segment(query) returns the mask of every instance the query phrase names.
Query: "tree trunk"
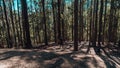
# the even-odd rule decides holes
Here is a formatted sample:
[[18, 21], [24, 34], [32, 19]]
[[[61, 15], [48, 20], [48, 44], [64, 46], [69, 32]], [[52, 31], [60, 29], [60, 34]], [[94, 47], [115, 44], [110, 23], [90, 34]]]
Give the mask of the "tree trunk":
[[14, 23], [12, 9], [13, 11], [12, 7], [12, 3], [10, 1], [9, 9], [10, 7], [10, 16], [12, 25], [13, 35], [14, 39], [13, 42], [15, 46], [17, 44], [16, 39], [15, 28], [15, 24]]
[[28, 48], [32, 48], [31, 39], [30, 38], [30, 34], [29, 25], [28, 18], [27, 5], [26, 0], [21, 0], [22, 12], [22, 20], [23, 28], [24, 36], [24, 40], [25, 48], [30, 49]]
[[[21, 41], [20, 40], [18, 28], [17, 15], [16, 16], [15, 5], [13, 1], [13, 4], [14, 8], [13, 6], [15, 18], [14, 21], [15, 19], [15, 23], [16, 29], [15, 27], [16, 31], [16, 44], [13, 46], [17, 47], [17, 42]], [[18, 41], [17, 39], [18, 37]]]
[[107, 18], [106, 19], [107, 7], [107, 0], [105, 0], [105, 9], [104, 20], [103, 25], [103, 29], [102, 42], [103, 46], [104, 45], [105, 39], [105, 25]]
[[97, 0], [96, 3], [95, 7], [96, 5], [95, 12], [95, 27], [94, 40], [94, 44], [92, 44], [96, 47], [97, 36], [98, 30], [97, 31], [98, 27], [97, 29], [98, 25], [98, 9], [99, 1]]
[[78, 0], [75, 0], [74, 3], [74, 51], [78, 51]]
[[[64, 8], [65, 2], [66, 1], [62, 0], [62, 7], [61, 12], [62, 10], [61, 14], [62, 12], [62, 41], [65, 41], [64, 34], [64, 30], [65, 32], [64, 28], [65, 30], [64, 25]], [[62, 44], [63, 44], [63, 43], [62, 42]]]
[[54, 40], [56, 44], [58, 42], [57, 39], [56, 27], [56, 23], [55, 12], [55, 5], [53, 0], [52, 1], [52, 6], [53, 18], [54, 30]]
[[[3, 42], [8, 40], [4, 40], [8, 38], [6, 38], [7, 35], [6, 31], [6, 27], [5, 24], [6, 26], [5, 22], [4, 17], [3, 11], [4, 13], [2, 6], [2, 1], [0, 1], [1, 10], [2, 14], [1, 17], [2, 21], [2, 25], [0, 25], [4, 28], [1, 30], [3, 34], [3, 37], [5, 37], [5, 39], [2, 40], [1, 45], [2, 46], [4, 47], [4, 45], [5, 43]], [[9, 42], [7, 42], [7, 43], [8, 43]]]
[[61, 34], [61, 9], [60, 8], [61, 4], [61, 0], [58, 0], [58, 27], [57, 25], [58, 29], [58, 44], [62, 45], [63, 44], [63, 40]]
[[113, 33], [112, 35], [113, 29], [113, 19], [114, 17], [113, 12], [114, 14], [113, 8], [114, 4], [114, 0], [111, 0], [111, 4], [110, 2], [111, 6], [110, 7], [110, 11], [109, 24], [108, 31], [109, 35], [108, 36], [109, 42], [112, 42]]
[[22, 41], [23, 37], [22, 33], [23, 35], [22, 31], [22, 27], [20, 15], [19, 4], [19, 0], [17, 0], [17, 7], [18, 11], [17, 9], [18, 15], [18, 21], [19, 25], [18, 23], [19, 27], [20, 31], [19, 29], [20, 40], [18, 44], [23, 47], [23, 39]]
[[6, 6], [5, 2], [6, 1], [2, 0], [3, 1], [4, 13], [6, 22], [7, 30], [7, 42], [8, 46], [6, 47], [10, 48], [14, 47], [12, 45], [10, 34], [10, 29], [7, 17]]
[[98, 41], [98, 53], [100, 53], [100, 50], [101, 44], [100, 44], [102, 36], [102, 22], [103, 10], [103, 0], [101, 0], [100, 12], [99, 15], [100, 13], [99, 20], [99, 28]]
[[46, 19], [45, 6], [45, 0], [42, 0], [43, 13], [43, 16], [45, 17], [43, 17], [44, 29], [45, 36], [44, 37], [45, 45], [48, 45], [47, 34], [47, 28], [46, 23]]

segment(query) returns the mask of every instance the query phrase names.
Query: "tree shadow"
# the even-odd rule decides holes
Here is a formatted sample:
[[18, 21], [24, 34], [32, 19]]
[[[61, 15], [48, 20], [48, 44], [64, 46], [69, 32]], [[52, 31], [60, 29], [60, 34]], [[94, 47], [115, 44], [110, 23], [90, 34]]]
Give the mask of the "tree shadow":
[[[29, 62], [28, 63], [33, 61], [39, 64], [39, 65], [46, 66], [44, 63], [45, 61], [54, 59], [55, 58], [59, 57], [59, 55], [54, 53], [55, 52], [47, 52], [41, 51], [43, 52], [38, 52], [37, 50], [34, 50], [30, 51], [8, 51], [0, 54], [0, 61], [5, 60], [13, 59], [13, 57], [19, 57], [19, 60], [25, 60], [25, 62]], [[55, 63], [58, 67], [60, 64], [60, 63], [57, 62]], [[62, 62], [63, 62], [62, 60], [61, 64]], [[39, 67], [39, 66], [38, 65], [38, 67]]]
[[[106, 66], [106, 68], [116, 68], [116, 64], [120, 65], [119, 61], [120, 61], [120, 59], [119, 59], [120, 57], [120, 53], [116, 50], [115, 52], [115, 50], [111, 48], [111, 49], [112, 50], [107, 52], [104, 48], [100, 47], [100, 52], [97, 51], [98, 47], [93, 47], [94, 50], [96, 54], [97, 55], [103, 60]], [[86, 53], [87, 55], [90, 50], [91, 46], [89, 45]], [[105, 55], [102, 54], [102, 50], [103, 51]], [[114, 58], [112, 57], [110, 56], [114, 56]], [[108, 54], [108, 52], [109, 52], [109, 53]]]
[[[116, 59], [110, 56], [119, 57], [120, 57], [120, 53], [119, 52], [115, 52], [113, 51], [110, 53], [106, 51], [104, 50], [106, 49], [102, 49], [107, 57], [114, 61], [115, 62], [120, 65], [120, 62], [116, 61]], [[118, 60], [119, 60], [119, 59], [118, 58]]]
[[[14, 50], [1, 53], [0, 54], [0, 61], [3, 60], [5, 60], [18, 56], [20, 57], [20, 60], [24, 60], [28, 63], [32, 61], [34, 61], [40, 65], [39, 67], [42, 68], [41, 66], [42, 64], [43, 68], [65, 68], [67, 67], [63, 67], [65, 66], [69, 65], [68, 66], [67, 68], [69, 67], [72, 68], [90, 68], [88, 64], [90, 61], [93, 61], [92, 64], [94, 67], [98, 67], [99, 66], [97, 62], [99, 62], [93, 57], [87, 57], [89, 56], [80, 57], [74, 56], [77, 55], [82, 56], [84, 54], [86, 53], [83, 51], [73, 52], [69, 53], [59, 54], [55, 52], [49, 52], [43, 51], [36, 49], [37, 50], [33, 49], [31, 50], [20, 51], [18, 50]], [[111, 62], [113, 61], [107, 60], [108, 59], [104, 56], [102, 55], [98, 56], [103, 60], [106, 65], [107, 68], [111, 67], [114, 68], [115, 68], [115, 63]], [[83, 54], [81, 55], [78, 54]], [[75, 59], [76, 58], [78, 59]]]
[[[74, 64], [76, 65], [72, 67], [75, 68], [77, 68], [75, 66], [77, 65], [79, 67], [83, 66], [87, 68], [87, 65], [85, 65], [86, 61], [77, 61], [73, 59], [74, 58], [70, 56], [73, 54], [76, 54], [74, 52], [65, 54], [57, 54], [53, 52], [44, 52], [46, 51], [39, 52], [39, 50], [33, 50], [31, 51], [8, 51], [0, 54], [0, 61], [3, 60], [12, 59], [14, 57], [20, 57], [20, 60], [24, 60], [29, 63], [29, 62], [34, 61], [38, 63], [40, 64], [38, 65], [42, 65], [46, 68], [62, 68], [61, 65], [64, 64], [65, 61], [69, 62], [70, 64]], [[46, 63], [47, 61], [47, 65]]]
[[[118, 56], [112, 55], [114, 53], [111, 54], [107, 52], [102, 48], [103, 51], [105, 55], [101, 54], [98, 54], [99, 57], [103, 60], [106, 65], [107, 68], [118, 68], [116, 66], [116, 62], [119, 66], [120, 64], [118, 61], [117, 62], [115, 58], [111, 57], [111, 55], [115, 57], [120, 57], [120, 56], [116, 55]], [[119, 60], [118, 58], [117, 60]], [[117, 54], [118, 54], [118, 53], [117, 52]]]
[[106, 66], [106, 68], [116, 68], [116, 65], [113, 61], [109, 60], [108, 59], [108, 58], [102, 55], [99, 55], [99, 56], [104, 62]]

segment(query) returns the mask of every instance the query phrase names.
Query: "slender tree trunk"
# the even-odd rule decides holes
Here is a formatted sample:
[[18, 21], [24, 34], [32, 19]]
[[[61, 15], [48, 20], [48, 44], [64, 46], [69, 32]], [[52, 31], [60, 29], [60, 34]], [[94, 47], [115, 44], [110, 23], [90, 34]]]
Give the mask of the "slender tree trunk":
[[99, 20], [99, 28], [98, 41], [98, 53], [100, 53], [100, 48], [101, 46], [100, 41], [101, 43], [102, 33], [101, 35], [102, 31], [102, 23], [103, 11], [103, 0], [101, 0], [100, 12], [99, 15], [100, 13]]
[[93, 8], [92, 10], [93, 4], [92, 6], [93, 2], [92, 0], [91, 2], [90, 11], [89, 16], [91, 16], [90, 20], [89, 31], [89, 47], [88, 45], [87, 54], [90, 50], [91, 44], [92, 41], [93, 43], [92, 38], [92, 28], [93, 16]]
[[110, 11], [109, 24], [108, 31], [109, 35], [108, 36], [109, 42], [112, 42], [112, 38], [113, 34], [112, 35], [113, 23], [113, 16], [114, 18], [113, 13], [114, 13], [113, 8], [114, 4], [114, 0], [111, 0], [111, 4], [110, 2], [111, 6], [110, 7]]
[[[65, 30], [64, 25], [64, 17], [63, 19], [64, 15], [64, 6], [65, 2], [66, 1], [62, 0], [62, 7], [61, 11], [63, 12], [61, 12], [63, 16], [62, 17], [62, 41], [65, 41], [64, 34], [64, 30], [65, 32], [64, 28]], [[63, 43], [62, 42], [62, 44], [63, 44]]]
[[107, 12], [107, 0], [105, 0], [105, 12], [104, 17], [103, 28], [103, 32], [102, 43], [104, 46], [105, 38], [105, 25], [107, 18], [106, 14]]
[[83, 21], [84, 23], [83, 14], [83, 10], [84, 12], [83, 8], [84, 4], [83, 5], [84, 1], [81, 1], [81, 26], [82, 24], [81, 29], [81, 41], [85, 40], [84, 39], [83, 35], [84, 37], [83, 33], [84, 34], [83, 32], [84, 30], [84, 26]]
[[91, 11], [92, 13], [91, 26], [91, 38], [92, 46], [94, 47], [96, 43], [95, 40], [95, 23], [94, 25], [95, 21], [95, 13], [96, 7], [95, 9], [96, 4], [96, 0], [94, 0], [93, 2], [92, 0], [93, 6], [92, 8], [94, 9], [90, 9], [93, 11]]
[[80, 6], [79, 10], [80, 8], [79, 13], [79, 19], [80, 17], [79, 22], [79, 28], [78, 26], [79, 30], [79, 36], [78, 34], [79, 38], [79, 42], [83, 41], [82, 40], [82, 1], [80, 0]]
[[[88, 19], [89, 14], [88, 16], [89, 12], [87, 12], [86, 22], [87, 26], [87, 32], [86, 30], [87, 34], [87, 39], [86, 40], [88, 43], [89, 39], [89, 26], [88, 21], [90, 24], [90, 20], [89, 22], [90, 19]], [[86, 1], [90, 3], [87, 4], [87, 8], [89, 8], [89, 4], [92, 3], [88, 0]]]
[[[7, 35], [6, 28], [5, 24], [6, 25], [4, 20], [3, 11], [4, 13], [2, 6], [2, 1], [0, 1], [1, 8], [2, 16], [1, 14], [2, 24], [3, 30], [1, 30], [3, 34], [3, 38], [4, 36], [6, 40], [7, 38], [6, 37]], [[2, 42], [1, 46], [4, 46], [5, 43], [3, 42], [6, 41], [8, 41], [3, 39]], [[9, 42], [7, 42], [7, 43], [8, 43]]]
[[[37, 29], [36, 32], [36, 37], [37, 45], [40, 41], [40, 33], [39, 35], [40, 31], [39, 27], [40, 29], [39, 24], [40, 20], [37, 20], [36, 18], [36, 23], [37, 25], [35, 29]], [[38, 11], [36, 7], [34, 9], [36, 13], [37, 16]], [[31, 3], [31, 8], [32, 6], [32, 1]], [[32, 13], [32, 8], [31, 11]], [[41, 11], [41, 10], [40, 9], [40, 11]]]
[[47, 38], [48, 40], [47, 35], [47, 28], [46, 23], [46, 19], [45, 6], [45, 0], [42, 0], [43, 12], [43, 14], [44, 18], [43, 16], [44, 25], [45, 37], [44, 36], [45, 45], [48, 45], [48, 41]]
[[74, 41], [74, 13], [73, 11], [72, 18], [72, 41]]
[[17, 7], [18, 11], [17, 9], [18, 15], [18, 21], [19, 25], [18, 23], [19, 27], [20, 31], [19, 29], [19, 33], [20, 37], [19, 35], [20, 38], [19, 45], [23, 47], [23, 39], [22, 41], [23, 37], [22, 33], [23, 35], [22, 31], [22, 27], [20, 15], [19, 4], [19, 0], [17, 0]]
[[13, 46], [12, 45], [10, 33], [10, 29], [7, 17], [6, 6], [5, 2], [6, 1], [2, 0], [3, 1], [4, 13], [6, 22], [7, 30], [7, 38], [8, 48], [12, 48]]
[[[13, 46], [17, 47], [17, 41], [18, 43], [20, 40], [18, 28], [17, 15], [16, 16], [15, 5], [13, 1], [13, 4], [14, 8], [13, 6], [15, 18], [14, 21], [15, 19], [15, 23], [16, 29], [15, 27], [16, 31], [16, 35], [17, 33], [16, 38], [16, 43], [15, 41], [16, 44]], [[18, 41], [17, 39], [18, 37]]]
[[61, 9], [60, 8], [61, 4], [61, 0], [58, 0], [58, 27], [57, 25], [58, 29], [58, 44], [62, 45], [63, 43], [62, 44], [63, 39], [62, 41], [61, 30]]
[[10, 15], [12, 26], [13, 33], [14, 41], [13, 39], [14, 43], [13, 41], [14, 45], [16, 45], [16, 41], [15, 28], [15, 24], [14, 23], [12, 9], [13, 11], [12, 6], [12, 4], [11, 1], [9, 6], [10, 8]]
[[94, 40], [94, 44], [92, 45], [96, 46], [97, 37], [98, 29], [97, 31], [98, 27], [98, 8], [99, 2], [100, 1], [96, 0], [96, 5], [95, 14], [96, 12], [95, 17], [96, 17], [95, 20], [95, 33], [94, 37], [95, 35]]
[[57, 37], [56, 28], [56, 24], [55, 11], [55, 6], [54, 8], [55, 5], [53, 0], [52, 1], [52, 7], [53, 17], [54, 29], [54, 40], [56, 44], [57, 42]]
[[114, 35], [113, 38], [113, 43], [116, 44], [117, 40], [117, 34], [118, 24], [118, 20], [119, 14], [117, 12], [118, 9], [116, 7], [118, 6], [115, 5], [117, 2], [116, 0], [114, 3], [114, 19], [113, 22], [114, 20], [113, 27], [114, 27], [113, 30]]
[[78, 0], [75, 0], [74, 3], [74, 51], [78, 51]]

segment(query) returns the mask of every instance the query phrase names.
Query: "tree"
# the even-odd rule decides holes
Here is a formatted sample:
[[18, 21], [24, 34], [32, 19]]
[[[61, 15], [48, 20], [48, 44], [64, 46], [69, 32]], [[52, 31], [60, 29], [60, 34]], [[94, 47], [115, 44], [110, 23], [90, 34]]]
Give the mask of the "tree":
[[[8, 44], [7, 38], [4, 36], [7, 36], [6, 30], [6, 26], [4, 18], [4, 13], [2, 5], [2, 1], [0, 1], [0, 9], [1, 15], [0, 19], [3, 19], [1, 20], [2, 24], [1, 22], [2, 29], [1, 27], [1, 35], [2, 33], [1, 37], [1, 41], [0, 39], [1, 43], [0, 42], [1, 46], [0, 47], [4, 47], [4, 43], [5, 45], [4, 41], [7, 41]], [[7, 47], [8, 47], [8, 46], [7, 45]]]
[[17, 36], [15, 37], [19, 39], [16, 39], [15, 45], [13, 46], [17, 47], [17, 42], [21, 41], [20, 40], [18, 28], [17, 15], [16, 11], [15, 10], [15, 5], [14, 1], [12, 1], [14, 13], [14, 18], [16, 29], [15, 27], [16, 33], [15, 35]]
[[25, 48], [29, 48], [27, 49], [32, 48], [32, 46], [30, 36], [29, 25], [28, 18], [27, 5], [26, 0], [21, 0], [22, 12], [22, 19], [23, 31], [24, 35], [23, 33], [24, 37], [24, 40]]
[[56, 44], [58, 42], [56, 29], [56, 24], [55, 11], [55, 4], [53, 0], [52, 1], [52, 6], [53, 18], [54, 30], [54, 40]]
[[58, 21], [57, 19], [58, 23], [57, 25], [58, 29], [58, 37], [57, 35], [58, 39], [58, 44], [62, 45], [63, 43], [62, 44], [63, 39], [62, 41], [61, 30], [61, 7], [60, 9], [61, 4], [61, 0], [58, 0]]
[[99, 35], [97, 35], [98, 31], [97, 28], [98, 30], [98, 9], [99, 1], [97, 0], [95, 2], [95, 7], [94, 5], [95, 9], [95, 23], [94, 21], [95, 25], [95, 31], [93, 36], [95, 36], [94, 39], [94, 44], [92, 44], [96, 47], [97, 36]]
[[74, 51], [78, 51], [78, 0], [75, 0], [74, 3]]
[[100, 12], [99, 15], [100, 13], [99, 20], [99, 28], [98, 41], [98, 53], [100, 53], [100, 50], [101, 44], [100, 44], [102, 36], [102, 25], [103, 21], [102, 23], [103, 11], [103, 0], [101, 0]]
[[106, 14], [107, 14], [106, 10], [107, 12], [107, 0], [105, 0], [105, 4], [104, 11], [105, 9], [104, 20], [103, 25], [103, 29], [102, 42], [104, 46], [105, 36], [105, 25], [107, 17]]
[[1, 1], [3, 1], [4, 13], [6, 22], [7, 30], [7, 44], [8, 46], [6, 47], [11, 48], [13, 47], [10, 34], [10, 28], [9, 30], [10, 27], [8, 21], [6, 9], [6, 5], [4, 0]]
[[12, 26], [13, 34], [14, 40], [13, 40], [14, 42], [15, 48], [17, 44], [16, 40], [15, 29], [15, 24], [13, 18], [13, 14], [12, 9], [13, 11], [12, 6], [12, 1], [10, 1], [9, 10], [10, 8], [10, 15]]
[[45, 7], [45, 0], [42, 0], [43, 13], [43, 17], [44, 29], [45, 36], [44, 37], [45, 45], [48, 45], [47, 35], [47, 31], [46, 20]]
[[[62, 16], [62, 22], [61, 20], [62, 24], [62, 40], [60, 41], [65, 41], [64, 31], [66, 31], [64, 29], [66, 28], [64, 28], [65, 26], [64, 22], [65, 24], [64, 20], [63, 16], [64, 18], [64, 10], [65, 2], [66, 1], [62, 0], [61, 12]], [[60, 43], [63, 44], [63, 43], [64, 42]]]
[[109, 21], [109, 25], [108, 29], [109, 27], [108, 32], [109, 33], [108, 38], [109, 42], [110, 42], [114, 41], [112, 39], [113, 33], [112, 35], [113, 29], [113, 22], [114, 14], [113, 16], [114, 12], [114, 9], [113, 11], [114, 5], [114, 0], [111, 0], [111, 1], [110, 5], [111, 3], [110, 8], [110, 12]]
[[17, 9], [18, 17], [19, 28], [20, 30], [19, 29], [20, 38], [19, 45], [23, 46], [23, 42], [22, 37], [23, 37], [22, 32], [22, 27], [20, 14], [19, 1], [20, 0], [17, 0], [17, 7], [18, 11]]
[[79, 34], [78, 37], [79, 35], [79, 41], [80, 43], [83, 39], [83, 25], [84, 27], [83, 22], [83, 5], [84, 1], [80, 0], [80, 6], [79, 10], [80, 8], [79, 13], [79, 32], [78, 30]]

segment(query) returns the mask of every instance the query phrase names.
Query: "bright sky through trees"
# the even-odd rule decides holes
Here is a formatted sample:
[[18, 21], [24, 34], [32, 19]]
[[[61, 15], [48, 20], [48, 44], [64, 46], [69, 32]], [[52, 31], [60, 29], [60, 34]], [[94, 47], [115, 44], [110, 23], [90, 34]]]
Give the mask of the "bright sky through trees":
[[[17, 0], [15, 0], [14, 0], [15, 10], [17, 10], [17, 4]], [[72, 4], [70, 3], [74, 0], [66, 0], [64, 1], [68, 4]], [[30, 6], [31, 2], [30, 4], [31, 0], [27, 0], [28, 7], [30, 7]], [[45, 1], [49, 1], [50, 4], [52, 0], [47, 0]], [[34, 1], [38, 1], [40, 0], [36, 0]], [[21, 0], [18, 0], [19, 2]], [[33, 6], [35, 6], [34, 3]]]

